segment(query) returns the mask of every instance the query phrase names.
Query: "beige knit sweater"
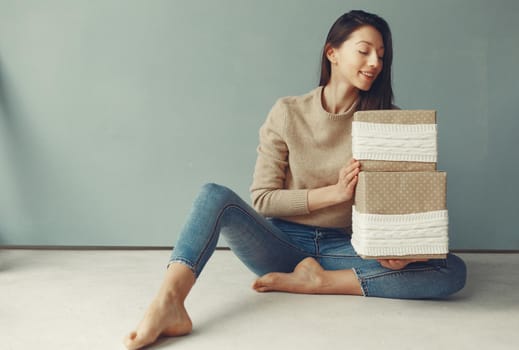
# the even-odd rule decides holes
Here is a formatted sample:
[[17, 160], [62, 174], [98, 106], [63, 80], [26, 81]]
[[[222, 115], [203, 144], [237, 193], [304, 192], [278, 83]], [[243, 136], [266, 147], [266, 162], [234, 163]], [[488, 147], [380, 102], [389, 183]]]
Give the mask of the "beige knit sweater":
[[322, 106], [322, 87], [319, 87], [304, 95], [279, 99], [272, 108], [259, 132], [260, 143], [257, 149], [258, 153], [252, 184], [250, 188], [253, 206], [262, 215], [313, 226], [346, 228], [351, 226], [352, 201], [310, 212], [308, 208], [307, 194], [310, 189], [336, 184], [338, 180], [339, 169], [348, 163], [352, 157], [351, 142], [352, 117], [356, 108], [355, 104], [344, 114], [330, 114]]

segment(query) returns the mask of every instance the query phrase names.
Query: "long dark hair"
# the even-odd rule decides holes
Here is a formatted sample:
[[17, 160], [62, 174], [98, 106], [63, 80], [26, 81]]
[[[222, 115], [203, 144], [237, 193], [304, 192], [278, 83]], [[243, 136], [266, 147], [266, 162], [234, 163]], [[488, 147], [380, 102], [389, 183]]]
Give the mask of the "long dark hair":
[[358, 10], [354, 10], [344, 14], [336, 20], [330, 29], [326, 39], [322, 54], [320, 82], [319, 85], [324, 86], [329, 82], [331, 75], [331, 64], [327, 57], [326, 52], [329, 47], [339, 48], [345, 40], [347, 40], [352, 32], [362, 26], [368, 25], [373, 27], [380, 32], [383, 40], [384, 49], [383, 64], [382, 71], [368, 91], [359, 91], [360, 100], [358, 106], [358, 110], [383, 109], [389, 109], [393, 108], [393, 93], [391, 81], [391, 68], [393, 56], [392, 39], [390, 29], [386, 21], [377, 15]]

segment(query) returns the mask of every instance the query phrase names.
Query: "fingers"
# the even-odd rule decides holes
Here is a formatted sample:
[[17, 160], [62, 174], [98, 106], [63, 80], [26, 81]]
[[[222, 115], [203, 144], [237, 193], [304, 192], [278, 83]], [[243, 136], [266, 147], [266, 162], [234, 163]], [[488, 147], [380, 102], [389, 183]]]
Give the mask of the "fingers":
[[401, 260], [393, 259], [377, 259], [377, 261], [384, 267], [393, 270], [399, 270], [403, 268], [406, 264], [402, 266]]
[[358, 160], [354, 159], [352, 159], [344, 168], [347, 173], [349, 173], [356, 169], [358, 169], [360, 172], [360, 163]]
[[360, 171], [360, 162], [354, 159], [350, 162], [350, 163], [342, 168], [340, 172], [340, 176], [346, 184], [350, 183], [354, 177], [356, 177]]
[[378, 262], [384, 267], [393, 270], [400, 270], [406, 267], [408, 264], [416, 262], [425, 262], [429, 260], [427, 259], [377, 259]]
[[355, 191], [355, 188], [357, 184], [358, 180], [358, 176], [356, 174], [353, 178], [346, 183], [345, 191], [348, 195], [349, 199], [353, 198], [353, 195]]
[[356, 179], [358, 174], [359, 174], [360, 170], [359, 168], [356, 168], [346, 174], [346, 181], [349, 185], [353, 179]]
[[406, 260], [394, 259], [378, 259], [377, 261], [384, 267], [393, 270], [399, 270], [406, 266], [408, 264], [404, 261]]
[[349, 164], [342, 167], [339, 172], [337, 184], [335, 185], [337, 196], [337, 202], [343, 202], [352, 199], [353, 195], [358, 179], [358, 175], [360, 171], [360, 162], [354, 159], [352, 159]]

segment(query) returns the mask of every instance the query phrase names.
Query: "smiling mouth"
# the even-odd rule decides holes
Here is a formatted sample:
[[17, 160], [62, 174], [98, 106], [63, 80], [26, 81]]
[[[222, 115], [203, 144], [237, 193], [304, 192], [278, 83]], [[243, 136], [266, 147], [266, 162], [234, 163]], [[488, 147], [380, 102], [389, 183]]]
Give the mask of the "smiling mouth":
[[374, 73], [361, 71], [361, 75], [362, 75], [368, 79], [372, 80], [373, 79], [375, 78], [375, 74]]

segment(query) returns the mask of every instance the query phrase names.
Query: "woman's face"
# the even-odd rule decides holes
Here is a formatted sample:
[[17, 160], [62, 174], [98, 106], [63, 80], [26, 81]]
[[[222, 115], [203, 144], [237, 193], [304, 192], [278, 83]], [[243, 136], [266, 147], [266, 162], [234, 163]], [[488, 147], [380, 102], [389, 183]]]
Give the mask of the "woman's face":
[[365, 91], [369, 90], [382, 69], [384, 51], [382, 35], [374, 27], [366, 25], [359, 28], [352, 32], [347, 40], [343, 42], [341, 46], [337, 48], [328, 48], [327, 55], [332, 67], [332, 78], [338, 81], [342, 81], [358, 89]]

